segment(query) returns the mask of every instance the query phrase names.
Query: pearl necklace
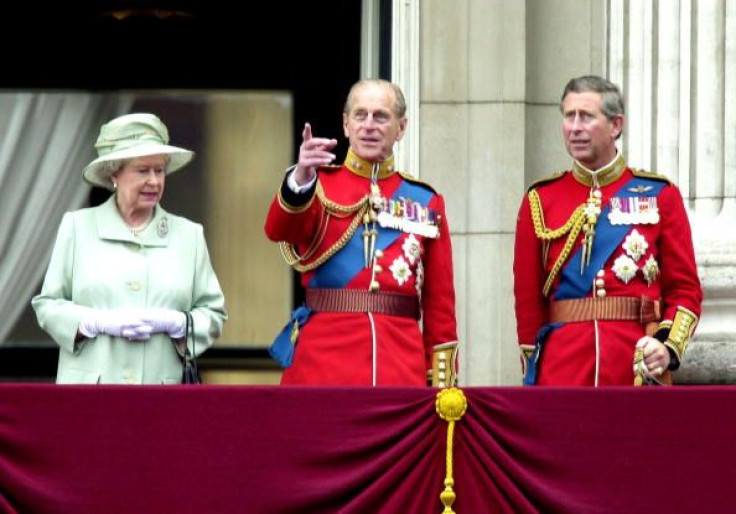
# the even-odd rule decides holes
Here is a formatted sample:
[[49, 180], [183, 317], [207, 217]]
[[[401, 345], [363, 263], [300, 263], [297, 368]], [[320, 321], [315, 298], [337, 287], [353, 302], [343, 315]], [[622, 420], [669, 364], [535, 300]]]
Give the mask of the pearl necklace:
[[151, 213], [148, 218], [143, 224], [136, 227], [129, 226], [126, 222], [126, 225], [132, 234], [137, 237], [141, 233], [149, 226], [153, 218], [153, 214]]

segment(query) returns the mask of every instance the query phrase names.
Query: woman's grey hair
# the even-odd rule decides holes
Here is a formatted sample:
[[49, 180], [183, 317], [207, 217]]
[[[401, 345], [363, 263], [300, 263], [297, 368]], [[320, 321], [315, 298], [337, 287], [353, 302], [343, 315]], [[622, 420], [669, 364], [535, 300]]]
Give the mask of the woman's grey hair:
[[562, 95], [560, 102], [560, 110], [563, 111], [563, 104], [566, 97], [569, 93], [594, 92], [601, 94], [601, 109], [605, 116], [610, 120], [619, 115], [623, 115], [625, 111], [623, 97], [618, 87], [614, 84], [606, 79], [599, 76], [589, 75], [571, 79], [567, 84]]
[[129, 159], [121, 159], [115, 160], [107, 161], [100, 163], [100, 171], [103, 176], [109, 177], [124, 167], [125, 164], [131, 160]]
[[393, 111], [399, 119], [403, 119], [406, 114], [406, 102], [402, 91], [399, 86], [389, 81], [381, 79], [363, 79], [353, 84], [349, 92], [344, 107], [344, 113], [348, 114], [351, 110], [355, 93], [361, 87], [369, 85], [375, 85], [389, 88], [393, 92], [394, 98], [394, 102]]
[[[122, 159], [107, 161], [100, 163], [100, 171], [103, 176], [109, 177], [113, 174], [120, 170], [133, 159], [131, 158], [127, 159]], [[168, 155], [163, 154], [167, 167], [171, 159]]]

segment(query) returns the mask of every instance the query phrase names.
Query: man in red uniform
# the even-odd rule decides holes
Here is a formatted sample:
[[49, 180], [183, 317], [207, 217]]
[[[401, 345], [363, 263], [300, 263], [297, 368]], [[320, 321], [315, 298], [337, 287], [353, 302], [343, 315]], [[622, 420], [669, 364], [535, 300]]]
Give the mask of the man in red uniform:
[[434, 347], [457, 341], [451, 245], [443, 198], [430, 186], [394, 169], [393, 144], [402, 138], [407, 123], [405, 101], [400, 88], [387, 81], [370, 79], [358, 82], [351, 88], [343, 113], [343, 128], [351, 146], [342, 166], [330, 166], [337, 140], [313, 137], [309, 123], [305, 125], [298, 163], [289, 170], [270, 208], [265, 225], [267, 237], [280, 243], [287, 262], [300, 272], [306, 292], [306, 306], [297, 309], [272, 348], [272, 354], [286, 366], [281, 384], [425, 385]]
[[[624, 104], [617, 86], [600, 77], [587, 76], [570, 80], [562, 95], [563, 132], [568, 153], [574, 158], [573, 168], [531, 185], [519, 211], [515, 243], [514, 284], [518, 339], [522, 352], [524, 383], [546, 385], [631, 385], [637, 382], [668, 382], [669, 371], [678, 368], [701, 311], [702, 292], [698, 278], [688, 218], [679, 189], [663, 176], [629, 168], [614, 144], [624, 126]], [[635, 352], [641, 361], [634, 366]]]

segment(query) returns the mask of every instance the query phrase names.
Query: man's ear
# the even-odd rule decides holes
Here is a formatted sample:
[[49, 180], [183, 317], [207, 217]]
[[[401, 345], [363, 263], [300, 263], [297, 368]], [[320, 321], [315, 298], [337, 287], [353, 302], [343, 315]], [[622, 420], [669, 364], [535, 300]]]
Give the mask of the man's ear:
[[348, 122], [348, 117], [347, 113], [343, 112], [343, 124], [344, 136], [349, 139], [348, 126], [347, 128]]
[[407, 124], [408, 121], [406, 117], [403, 118], [399, 120], [399, 130], [396, 139], [396, 141], [400, 141], [403, 137]]
[[614, 118], [610, 120], [612, 127], [612, 135], [614, 140], [619, 138], [622, 134], [624, 123], [624, 115], [618, 114]]

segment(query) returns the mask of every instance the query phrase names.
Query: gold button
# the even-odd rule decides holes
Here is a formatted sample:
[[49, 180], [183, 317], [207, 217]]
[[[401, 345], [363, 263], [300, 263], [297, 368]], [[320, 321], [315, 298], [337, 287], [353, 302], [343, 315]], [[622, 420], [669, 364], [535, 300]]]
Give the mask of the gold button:
[[605, 297], [606, 295], [606, 290], [604, 289], [600, 289], [596, 291], [596, 295], [599, 297]]
[[600, 279], [596, 279], [595, 284], [598, 287], [602, 287], [605, 285], [605, 281], [603, 279], [599, 278]]
[[370, 284], [370, 290], [372, 291], [376, 291], [380, 289], [380, 285], [379, 282], [375, 281], [372, 281]]
[[137, 252], [140, 250], [141, 246], [135, 243], [128, 243], [128, 246], [131, 251]]
[[130, 289], [133, 291], [138, 291], [141, 289], [141, 285], [139, 282], [135, 281], [131, 281], [129, 284]]
[[375, 257], [379, 259], [383, 257], [384, 253], [382, 250], [378, 249], [376, 250], [375, 251]]
[[383, 270], [382, 266], [381, 266], [377, 264], [375, 266], [374, 264], [374, 269], [375, 273], [381, 273]]
[[602, 269], [598, 271], [597, 274], [598, 277], [603, 277], [605, 275], [605, 271]]

